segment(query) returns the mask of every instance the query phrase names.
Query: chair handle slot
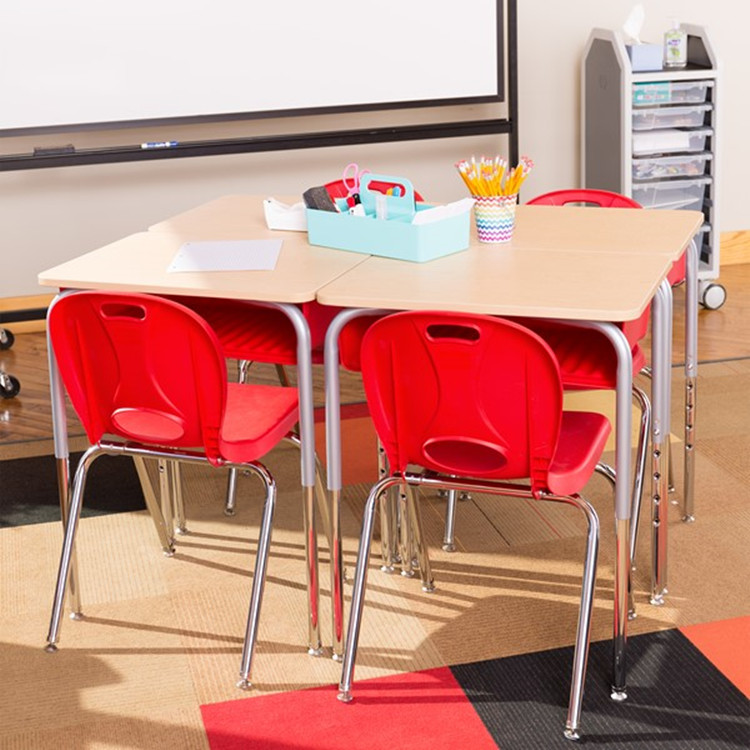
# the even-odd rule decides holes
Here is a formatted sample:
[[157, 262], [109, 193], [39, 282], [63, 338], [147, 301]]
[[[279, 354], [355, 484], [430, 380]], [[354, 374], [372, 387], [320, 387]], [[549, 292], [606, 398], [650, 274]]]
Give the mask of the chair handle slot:
[[111, 319], [118, 318], [130, 318], [136, 320], [144, 320], [146, 317], [146, 309], [141, 305], [110, 302], [106, 302], [101, 305], [100, 310], [103, 317]]
[[438, 324], [429, 324], [427, 328], [427, 333], [430, 338], [434, 340], [448, 339], [456, 341], [463, 341], [470, 343], [479, 341], [481, 335], [479, 330], [475, 326], [455, 324]]

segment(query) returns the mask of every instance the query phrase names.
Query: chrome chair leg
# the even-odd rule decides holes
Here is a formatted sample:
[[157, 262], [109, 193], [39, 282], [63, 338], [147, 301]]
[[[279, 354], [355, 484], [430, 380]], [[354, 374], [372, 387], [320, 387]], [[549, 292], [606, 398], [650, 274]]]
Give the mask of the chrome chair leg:
[[394, 503], [394, 495], [392, 491], [388, 491], [381, 494], [379, 500], [380, 518], [381, 552], [382, 558], [381, 571], [390, 574], [394, 572], [396, 563], [400, 562], [400, 556], [397, 552], [398, 540], [398, 511]]
[[145, 461], [141, 456], [133, 456], [134, 465], [139, 478], [146, 505], [156, 529], [163, 551], [166, 556], [172, 556], [174, 553], [174, 540], [172, 536], [173, 530], [167, 530], [167, 527], [147, 471]]
[[414, 576], [413, 541], [412, 518], [408, 508], [407, 495], [399, 491], [398, 501], [399, 541], [400, 555], [401, 575], [410, 578]]
[[[380, 497], [380, 528], [382, 561], [381, 570], [387, 573], [394, 573], [395, 565], [399, 560], [399, 555], [397, 551], [398, 543], [398, 512], [395, 505], [393, 492], [389, 491], [383, 493]], [[380, 481], [389, 474], [389, 469], [386, 454], [381, 442], [377, 438], [378, 477]]]
[[352, 700], [351, 690], [356, 654], [360, 632], [365, 589], [377, 498], [392, 486], [398, 484], [398, 478], [388, 477], [379, 481], [371, 490], [367, 500], [365, 506], [352, 594], [352, 602], [342, 667], [342, 674], [339, 686], [338, 699], [344, 702], [348, 702]]
[[456, 509], [458, 494], [458, 490], [452, 489], [447, 491], [445, 518], [445, 528], [442, 549], [447, 552], [451, 552], [455, 551], [455, 523]]
[[578, 496], [573, 496], [566, 500], [577, 506], [586, 516], [588, 527], [580, 606], [575, 642], [568, 713], [564, 733], [567, 739], [576, 740], [580, 738], [580, 720], [590, 637], [590, 630], [596, 574], [599, 538], [599, 520], [595, 510], [590, 504]]
[[90, 447], [84, 454], [80, 460], [75, 473], [72, 487], [70, 507], [66, 526], [63, 546], [59, 568], [47, 641], [46, 651], [53, 653], [57, 650], [56, 644], [59, 639], [59, 632], [68, 579], [70, 572], [76, 532], [80, 518], [83, 493], [88, 470], [91, 464], [103, 451], [97, 447]]
[[272, 524], [276, 501], [276, 483], [263, 465], [257, 463], [249, 468], [260, 476], [266, 487], [266, 495], [261, 523], [246, 630], [241, 659], [240, 676], [237, 687], [247, 690], [251, 688], [250, 676], [254, 652], [257, 639], [260, 610], [265, 582], [272, 528]]
[[228, 473], [224, 512], [225, 516], [234, 516], [236, 512], [236, 502], [237, 486], [239, 471], [237, 468], [231, 468]]
[[276, 364], [275, 368], [279, 382], [282, 386], [287, 387], [291, 387], [291, 383], [285, 368], [282, 364]]
[[176, 534], [184, 535], [188, 533], [185, 518], [180, 466], [178, 461], [170, 461], [168, 465], [169, 479], [170, 488], [174, 512], [174, 530]]
[[[70, 508], [71, 485], [69, 477], [69, 457], [56, 459], [58, 495], [64, 533], [68, 523]], [[75, 553], [75, 549], [72, 554], [68, 579], [68, 593], [71, 610], [71, 619], [79, 619], [81, 615], [81, 608], [78, 569]]]
[[[233, 466], [229, 470], [225, 503], [224, 514], [228, 516], [233, 516], [236, 512], [236, 499], [238, 475], [239, 470]], [[238, 366], [238, 383], [243, 384], [247, 382], [248, 373], [249, 369], [253, 362], [248, 360], [239, 360], [237, 364]]]
[[423, 529], [420, 504], [414, 497], [414, 490], [406, 483], [400, 484], [400, 492], [406, 496], [408, 511], [411, 517], [411, 525], [414, 544], [422, 581], [422, 590], [427, 593], [435, 592], [434, 578], [432, 574], [430, 561], [426, 545], [424, 542]]
[[631, 525], [630, 552], [632, 569], [635, 570], [636, 548], [639, 522], [642, 500], [646, 463], [648, 455], [648, 444], [651, 427], [652, 416], [650, 399], [642, 389], [634, 385], [632, 391], [634, 400], [640, 405], [641, 418], [638, 438], [633, 486], [633, 495], [631, 503]]
[[159, 480], [161, 512], [167, 526], [170, 530], [170, 534], [173, 534], [175, 526], [175, 518], [173, 500], [171, 492], [172, 486], [172, 471], [168, 466], [168, 462], [164, 459], [158, 459], [157, 463]]

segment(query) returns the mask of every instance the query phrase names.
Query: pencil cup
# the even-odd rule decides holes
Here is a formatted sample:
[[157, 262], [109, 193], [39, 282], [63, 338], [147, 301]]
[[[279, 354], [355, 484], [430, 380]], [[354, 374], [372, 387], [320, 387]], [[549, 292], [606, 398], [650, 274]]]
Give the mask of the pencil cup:
[[517, 203], [517, 194], [510, 195], [473, 196], [475, 201], [474, 208], [478, 239], [482, 243], [505, 243], [512, 239], [515, 222], [515, 210]]

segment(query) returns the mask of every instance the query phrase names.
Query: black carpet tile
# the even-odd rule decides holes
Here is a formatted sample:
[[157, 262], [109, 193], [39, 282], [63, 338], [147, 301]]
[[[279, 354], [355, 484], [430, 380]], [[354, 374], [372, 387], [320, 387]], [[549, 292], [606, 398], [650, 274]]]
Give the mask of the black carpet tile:
[[[61, 520], [57, 490], [56, 464], [53, 456], [36, 457], [16, 459], [0, 462], [0, 527], [5, 527]], [[145, 508], [142, 492], [132, 459], [125, 457], [104, 455], [96, 459], [89, 470], [83, 502], [82, 517], [137, 510]], [[72, 477], [81, 454], [77, 453], [70, 456], [70, 469]]]
[[[750, 748], [750, 707], [746, 697], [728, 680], [677, 629], [628, 638], [628, 700], [617, 704], [609, 698], [612, 647], [610, 642], [598, 642], [591, 645], [581, 725], [582, 739], [576, 744], [627, 750], [643, 749], [718, 750], [733, 748]], [[563, 737], [572, 662], [572, 647], [452, 667], [453, 672], [501, 750], [549, 750], [576, 747]]]

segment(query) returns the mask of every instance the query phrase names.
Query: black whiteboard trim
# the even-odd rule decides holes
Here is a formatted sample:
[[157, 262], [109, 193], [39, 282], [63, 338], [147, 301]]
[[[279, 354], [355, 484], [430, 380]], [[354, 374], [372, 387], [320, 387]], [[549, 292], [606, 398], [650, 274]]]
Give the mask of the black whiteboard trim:
[[122, 130], [137, 128], [178, 126], [270, 119], [390, 111], [439, 107], [500, 103], [505, 101], [505, 94], [503, 90], [495, 95], [476, 97], [394, 102], [371, 104], [347, 105], [331, 107], [305, 108], [215, 114], [211, 115], [184, 116], [176, 118], [163, 118], [77, 123], [0, 130], [0, 137], [22, 137], [63, 133], [72, 134], [79, 132]]
[[15, 154], [0, 157], [0, 172], [43, 168], [77, 166], [138, 161], [145, 159], [163, 159], [328, 147], [349, 145], [499, 134], [516, 135], [513, 124], [505, 119], [487, 119], [482, 120], [346, 130], [215, 140], [182, 142], [171, 148], [142, 149], [140, 145], [69, 150], [61, 148], [60, 153], [52, 153], [48, 150], [37, 154]]

